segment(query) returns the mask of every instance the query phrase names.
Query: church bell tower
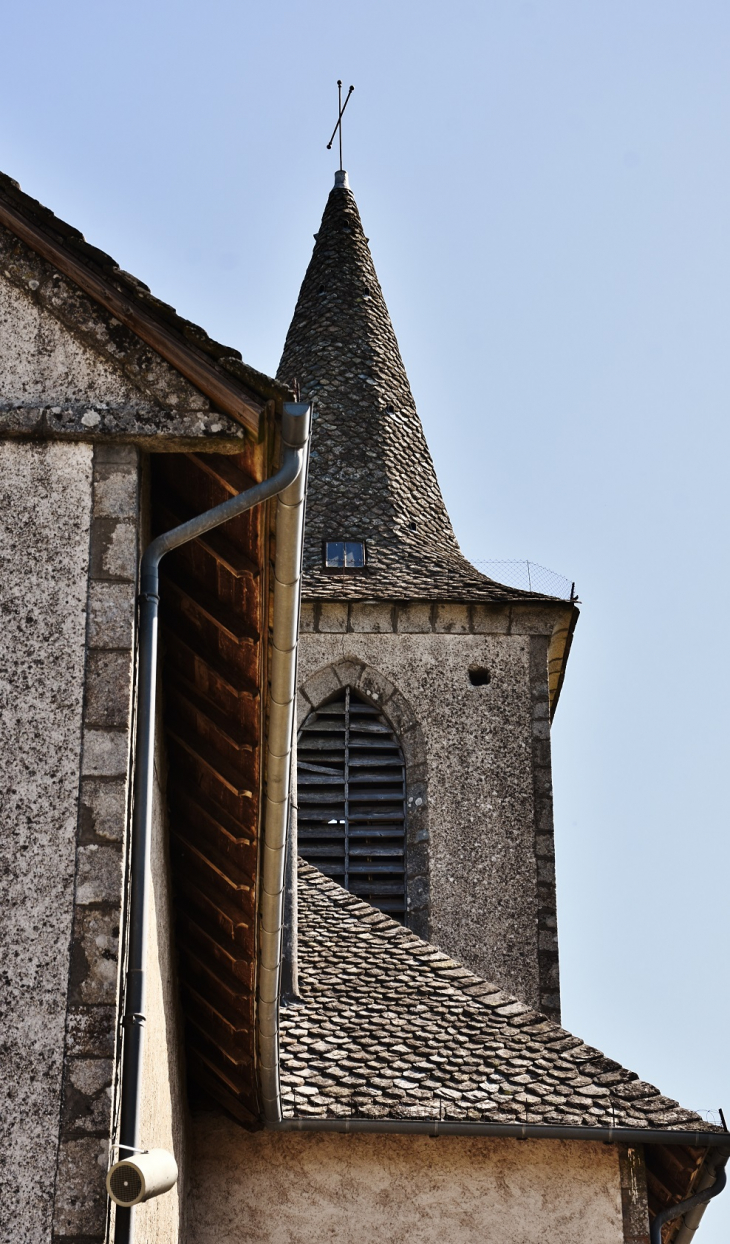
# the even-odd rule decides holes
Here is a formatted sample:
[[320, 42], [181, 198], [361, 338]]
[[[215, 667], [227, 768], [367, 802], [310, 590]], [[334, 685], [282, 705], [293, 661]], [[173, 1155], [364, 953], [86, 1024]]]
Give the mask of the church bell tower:
[[[577, 609], [570, 602], [506, 587], [482, 575], [463, 557], [451, 526], [347, 174], [340, 170], [330, 193], [287, 337], [278, 374], [315, 405], [306, 521], [299, 677], [298, 841], [300, 854], [348, 889], [398, 919], [467, 966], [553, 1017], [560, 1015], [549, 726], [560, 690]], [[461, 444], [460, 412], [473, 398], [465, 383], [456, 381], [447, 419]]]

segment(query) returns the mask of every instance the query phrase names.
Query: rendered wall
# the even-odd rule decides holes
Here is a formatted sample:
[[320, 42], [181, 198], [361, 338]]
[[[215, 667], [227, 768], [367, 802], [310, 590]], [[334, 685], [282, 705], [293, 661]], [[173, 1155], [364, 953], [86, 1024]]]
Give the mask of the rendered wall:
[[621, 1244], [624, 1238], [618, 1156], [614, 1147], [566, 1142], [384, 1136], [246, 1133], [222, 1115], [208, 1114], [197, 1117], [191, 1173], [188, 1244], [413, 1244], [586, 1244]]
[[[34, 298], [34, 288], [18, 289], [6, 280], [0, 283], [0, 348], [2, 352], [2, 399], [24, 407], [76, 403], [97, 404], [107, 402], [133, 405], [138, 396], [131, 386], [113, 365], [71, 334]], [[88, 420], [86, 426], [90, 429], [96, 425]]]
[[3, 983], [0, 1130], [3, 1194], [2, 1241], [47, 1241], [51, 1237], [54, 1187], [53, 1170], [58, 1143], [74, 892], [85, 657], [87, 580], [92, 492], [92, 449], [86, 445], [0, 443], [0, 577], [2, 585], [0, 664], [0, 769], [3, 895], [0, 947]]
[[[412, 927], [472, 970], [557, 1018], [559, 1001], [547, 670], [551, 618], [528, 612], [484, 611], [477, 630], [468, 606], [339, 605], [322, 603], [316, 610], [305, 606], [299, 658], [299, 720], [346, 682], [379, 703], [399, 734], [406, 754], [409, 818], [420, 821], [419, 835], [427, 840], [430, 919], [426, 930], [413, 920]], [[487, 667], [491, 680], [488, 685], [473, 687], [468, 676], [471, 666]], [[423, 755], [414, 744], [414, 730], [421, 731]]]
[[148, 985], [140, 1130], [143, 1147], [161, 1147], [173, 1153], [178, 1164], [179, 1181], [170, 1192], [138, 1207], [135, 1213], [135, 1244], [171, 1244], [184, 1238], [184, 1218], [186, 1182], [187, 1112], [182, 1050], [182, 1027], [178, 1001], [173, 934], [174, 923], [171, 900], [165, 787], [166, 773], [162, 731], [158, 725], [151, 854], [152, 883], [149, 895], [149, 938], [147, 956]]

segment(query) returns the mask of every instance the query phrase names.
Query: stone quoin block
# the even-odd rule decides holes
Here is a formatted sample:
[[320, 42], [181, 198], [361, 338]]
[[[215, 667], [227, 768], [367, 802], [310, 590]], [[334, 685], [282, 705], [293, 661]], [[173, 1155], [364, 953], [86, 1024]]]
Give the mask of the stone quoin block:
[[93, 521], [90, 546], [91, 560], [91, 574], [93, 579], [112, 579], [135, 580], [137, 565], [137, 527], [135, 522], [110, 518], [98, 518]]
[[432, 631], [432, 606], [427, 602], [410, 602], [403, 604], [399, 604], [396, 608], [396, 631], [404, 633], [426, 633]]
[[62, 1126], [66, 1131], [81, 1132], [103, 1136], [108, 1135], [111, 1112], [114, 1066], [111, 1059], [91, 1058], [69, 1058], [67, 1062], [65, 1090], [62, 1114]]
[[135, 586], [132, 582], [92, 581], [89, 586], [88, 637], [91, 648], [116, 649], [129, 648], [133, 647], [135, 618]]
[[123, 858], [121, 845], [102, 846], [95, 843], [79, 846], [77, 851], [76, 892], [76, 903], [83, 905], [109, 903], [119, 906], [121, 902], [123, 883]]
[[93, 650], [88, 653], [86, 673], [85, 725], [104, 728], [123, 729], [128, 725], [131, 709], [132, 681], [132, 663], [130, 650], [115, 651]]
[[468, 634], [470, 630], [470, 616], [468, 604], [438, 603], [435, 608], [434, 623], [434, 629], [437, 633]]
[[101, 1137], [84, 1137], [62, 1141], [59, 1150], [54, 1213], [54, 1236], [59, 1237], [76, 1236], [102, 1238], [105, 1227], [107, 1198], [104, 1181], [108, 1163], [109, 1142]]
[[82, 776], [121, 776], [126, 775], [128, 763], [129, 743], [127, 731], [114, 731], [88, 728], [84, 730], [83, 747]]
[[80, 809], [80, 842], [88, 842], [97, 840], [121, 842], [123, 838], [127, 811], [127, 785], [124, 779], [107, 781], [85, 778], [81, 784]]
[[106, 518], [127, 519], [136, 517], [138, 502], [138, 477], [135, 451], [131, 449], [132, 460], [128, 464], [102, 463], [95, 462], [93, 512], [94, 518]]
[[345, 633], [348, 628], [348, 605], [339, 602], [321, 601], [316, 607], [316, 629], [322, 632], [331, 633]]
[[310, 602], [302, 602], [300, 612], [300, 623], [299, 625], [300, 633], [308, 633], [312, 632], [316, 629], [315, 622], [315, 605]]
[[88, 1056], [96, 1058], [111, 1058], [114, 1053], [114, 1040], [116, 1020], [116, 1007], [108, 1005], [78, 1005], [70, 1008], [67, 1016], [66, 1039], [66, 1050], [67, 1058]]
[[476, 634], [508, 634], [510, 627], [510, 610], [508, 606], [474, 603], [470, 606], [472, 630]]
[[97, 908], [77, 906], [74, 919], [69, 990], [69, 1000], [72, 1005], [89, 1004], [114, 1005], [117, 997], [117, 964], [121, 915], [118, 910], [102, 910]]

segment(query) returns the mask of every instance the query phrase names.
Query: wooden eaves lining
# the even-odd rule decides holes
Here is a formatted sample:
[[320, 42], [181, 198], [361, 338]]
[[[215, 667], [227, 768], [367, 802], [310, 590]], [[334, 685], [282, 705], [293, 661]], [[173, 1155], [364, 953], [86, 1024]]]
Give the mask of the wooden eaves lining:
[[[177, 953], [191, 1101], [211, 1097], [247, 1127], [258, 1127], [255, 1055], [255, 953], [259, 828], [268, 634], [268, 507], [258, 507], [165, 558], [161, 589], [161, 642], [165, 733], [168, 763], [167, 787]], [[152, 506], [155, 533], [161, 532], [266, 478], [273, 469], [264, 445], [250, 445], [239, 455], [159, 454], [152, 460]]]

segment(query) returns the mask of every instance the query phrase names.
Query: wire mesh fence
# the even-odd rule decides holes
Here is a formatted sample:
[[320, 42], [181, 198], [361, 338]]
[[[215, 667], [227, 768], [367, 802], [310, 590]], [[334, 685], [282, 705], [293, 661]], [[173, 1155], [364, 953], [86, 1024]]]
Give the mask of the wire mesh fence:
[[696, 1108], [695, 1112], [701, 1116], [708, 1124], [719, 1126], [727, 1131], [727, 1126], [724, 1111], [720, 1108]]
[[478, 559], [471, 563], [483, 573], [503, 585], [569, 600], [576, 599], [575, 584], [566, 577], [530, 560]]

